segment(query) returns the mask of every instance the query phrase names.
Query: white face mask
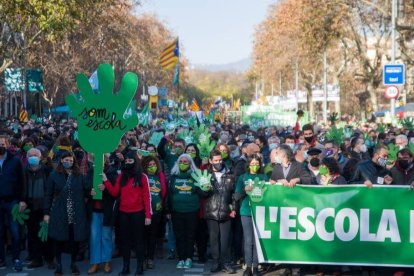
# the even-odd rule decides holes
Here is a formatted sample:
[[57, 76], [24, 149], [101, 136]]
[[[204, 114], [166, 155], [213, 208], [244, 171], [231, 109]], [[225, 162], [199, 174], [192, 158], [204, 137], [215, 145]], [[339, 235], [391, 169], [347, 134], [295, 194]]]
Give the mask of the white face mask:
[[363, 153], [367, 152], [367, 146], [364, 144], [363, 143], [360, 147], [360, 151]]

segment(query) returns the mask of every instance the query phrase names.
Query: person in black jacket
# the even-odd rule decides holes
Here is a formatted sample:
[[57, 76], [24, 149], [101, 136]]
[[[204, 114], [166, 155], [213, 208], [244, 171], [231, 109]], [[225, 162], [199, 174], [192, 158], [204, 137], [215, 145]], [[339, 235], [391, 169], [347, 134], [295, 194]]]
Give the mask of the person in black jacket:
[[209, 161], [210, 165], [208, 170], [212, 175], [211, 186], [212, 184], [212, 189], [205, 200], [204, 207], [205, 208], [204, 217], [207, 221], [209, 232], [211, 251], [212, 257], [214, 262], [210, 272], [214, 273], [219, 272], [223, 268], [230, 274], [235, 273], [235, 271], [231, 265], [230, 261], [231, 229], [231, 220], [235, 215], [233, 198], [234, 190], [234, 178], [230, 171], [224, 164], [220, 150], [215, 150], [211, 152]]
[[0, 268], [4, 268], [6, 266], [5, 259], [4, 232], [5, 234], [5, 216], [8, 220], [9, 226], [12, 238], [12, 253], [14, 268], [15, 271], [22, 271], [22, 265], [19, 257], [20, 253], [20, 240], [19, 225], [17, 221], [13, 220], [12, 215], [12, 208], [17, 204], [19, 204], [19, 209], [22, 213], [27, 206], [24, 200], [23, 190], [24, 184], [24, 176], [23, 167], [19, 159], [6, 151], [9, 145], [9, 138], [6, 136], [0, 136], [0, 217], [3, 219], [0, 219]]
[[297, 184], [311, 184], [311, 175], [302, 164], [294, 160], [293, 152], [289, 146], [285, 145], [281, 145], [277, 154], [275, 158], [276, 160], [276, 164], [271, 175], [270, 180], [271, 183], [281, 183], [286, 186], [293, 187]]
[[360, 162], [357, 166], [350, 182], [353, 184], [360, 184], [364, 183], [366, 186], [370, 187], [374, 184], [392, 184], [393, 180], [392, 178], [392, 174], [386, 167], [388, 159], [388, 150], [387, 146], [379, 145], [374, 150], [373, 154], [372, 159]]
[[44, 204], [44, 221], [49, 224], [48, 231], [49, 237], [55, 241], [55, 253], [57, 265], [55, 275], [63, 275], [61, 257], [65, 243], [69, 243], [71, 256], [71, 267], [72, 275], [79, 275], [80, 273], [75, 263], [78, 250], [79, 242], [84, 241], [88, 238], [88, 225], [86, 211], [85, 197], [90, 195], [92, 182], [90, 177], [81, 175], [79, 167], [72, 152], [66, 151], [60, 157], [57, 168], [49, 175], [46, 186], [46, 194]]
[[38, 233], [40, 229], [40, 223], [43, 219], [43, 209], [46, 186], [46, 181], [50, 172], [50, 168], [46, 165], [40, 163], [41, 153], [37, 148], [32, 148], [27, 153], [27, 158], [28, 164], [25, 170], [25, 178], [24, 199], [29, 209], [31, 210], [29, 218], [27, 222], [28, 238], [27, 245], [28, 243], [28, 251], [31, 262], [28, 266], [29, 269], [40, 267], [43, 265], [43, 256], [48, 263], [50, 267], [53, 261], [53, 255], [49, 249], [52, 245], [50, 241], [42, 242], [38, 236]]

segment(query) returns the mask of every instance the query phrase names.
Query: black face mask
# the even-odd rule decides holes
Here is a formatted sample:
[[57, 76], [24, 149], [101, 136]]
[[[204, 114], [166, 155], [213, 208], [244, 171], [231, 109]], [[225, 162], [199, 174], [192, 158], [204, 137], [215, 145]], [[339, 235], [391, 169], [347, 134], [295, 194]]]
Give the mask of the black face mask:
[[314, 137], [312, 136], [308, 137], [304, 137], [305, 141], [309, 143], [312, 143], [314, 139]]
[[135, 163], [131, 163], [127, 164], [124, 163], [122, 167], [125, 171], [133, 171], [134, 167], [135, 167]]
[[411, 163], [407, 160], [398, 160], [399, 165], [402, 169], [407, 170], [405, 169], [409, 168], [410, 164]]
[[319, 167], [320, 163], [320, 160], [317, 158], [312, 158], [310, 161], [310, 165], [313, 167]]
[[0, 149], [0, 155], [4, 155], [6, 152], [6, 147], [1, 146]]
[[223, 168], [223, 163], [218, 163], [216, 164], [212, 164], [213, 167], [215, 171], [221, 171]]

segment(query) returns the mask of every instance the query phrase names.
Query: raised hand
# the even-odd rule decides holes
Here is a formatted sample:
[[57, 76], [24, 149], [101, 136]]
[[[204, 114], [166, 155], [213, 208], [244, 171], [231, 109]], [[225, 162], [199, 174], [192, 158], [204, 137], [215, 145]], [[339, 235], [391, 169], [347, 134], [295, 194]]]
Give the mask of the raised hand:
[[199, 187], [201, 190], [205, 191], [209, 191], [211, 188], [211, 179], [212, 175], [207, 172], [207, 170], [202, 171], [198, 169], [196, 171], [191, 174], [191, 175], [195, 181], [196, 181], [194, 185]]
[[116, 94], [113, 93], [114, 84], [115, 80], [114, 71], [110, 64], [101, 64], [98, 68], [99, 89], [97, 94], [93, 91], [88, 79], [84, 74], [77, 75], [76, 80], [79, 91], [79, 95], [71, 94], [66, 97], [66, 102], [72, 112], [73, 116], [77, 118], [79, 142], [84, 149], [89, 152], [94, 154], [95, 158], [94, 171], [94, 185], [96, 193], [94, 199], [102, 199], [102, 192], [96, 187], [103, 182], [100, 174], [103, 172], [103, 154], [111, 152], [115, 149], [124, 133], [137, 125], [138, 121], [135, 107], [130, 104], [136, 92], [138, 84], [138, 78], [136, 74], [131, 72], [127, 72], [122, 79], [119, 92]]

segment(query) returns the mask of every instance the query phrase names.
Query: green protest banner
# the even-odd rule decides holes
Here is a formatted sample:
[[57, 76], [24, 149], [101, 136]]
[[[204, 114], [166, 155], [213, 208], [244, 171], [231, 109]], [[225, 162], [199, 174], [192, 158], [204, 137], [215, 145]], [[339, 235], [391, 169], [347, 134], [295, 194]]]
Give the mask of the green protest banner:
[[138, 78], [136, 74], [131, 72], [127, 72], [122, 79], [119, 92], [115, 95], [113, 91], [115, 80], [114, 70], [110, 64], [101, 64], [98, 68], [97, 73], [99, 81], [99, 89], [94, 92], [88, 79], [84, 74], [77, 75], [76, 80], [80, 95], [71, 94], [66, 97], [66, 103], [69, 107], [74, 117], [76, 117], [78, 124], [78, 138], [81, 145], [85, 150], [94, 154], [94, 167], [93, 184], [96, 194], [93, 199], [102, 199], [102, 192], [98, 189], [98, 185], [102, 183], [103, 159], [104, 154], [112, 152], [118, 145], [122, 136], [130, 129], [134, 127], [138, 124], [138, 118], [132, 100], [136, 92], [138, 84]]
[[293, 189], [278, 185], [266, 185], [268, 189], [263, 189], [256, 185], [251, 193], [251, 203], [259, 262], [279, 263], [325, 264], [362, 265], [414, 267], [414, 191], [405, 186], [376, 186], [372, 188], [368, 188], [363, 185], [319, 186], [297, 185]]

